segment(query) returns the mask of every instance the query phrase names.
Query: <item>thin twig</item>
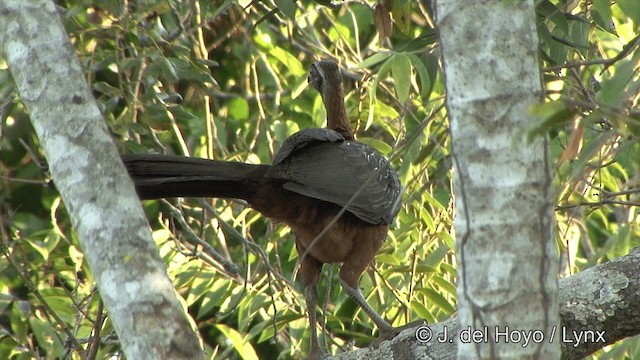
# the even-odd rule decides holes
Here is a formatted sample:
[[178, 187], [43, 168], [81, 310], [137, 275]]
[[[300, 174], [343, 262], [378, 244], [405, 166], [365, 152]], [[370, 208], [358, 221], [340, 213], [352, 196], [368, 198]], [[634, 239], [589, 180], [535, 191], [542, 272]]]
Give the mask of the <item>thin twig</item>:
[[0, 237], [5, 248], [4, 255], [24, 283], [30, 290], [31, 294], [38, 300], [48, 315], [49, 315], [55, 320], [56, 324], [60, 327], [67, 337], [67, 340], [72, 344], [74, 349], [80, 354], [82, 354], [83, 349], [69, 329], [64, 322], [49, 305], [35, 285], [31, 281], [25, 273], [25, 270], [16, 261], [10, 252], [9, 240], [4, 228], [4, 226], [0, 226]]
[[161, 202], [166, 205], [172, 215], [177, 221], [184, 232], [186, 241], [192, 244], [201, 246], [206, 253], [222, 265], [225, 271], [229, 276], [236, 277], [239, 275], [238, 267], [233, 263], [222, 256], [208, 243], [196, 235], [186, 221], [186, 220], [180, 211], [168, 201], [161, 198]]

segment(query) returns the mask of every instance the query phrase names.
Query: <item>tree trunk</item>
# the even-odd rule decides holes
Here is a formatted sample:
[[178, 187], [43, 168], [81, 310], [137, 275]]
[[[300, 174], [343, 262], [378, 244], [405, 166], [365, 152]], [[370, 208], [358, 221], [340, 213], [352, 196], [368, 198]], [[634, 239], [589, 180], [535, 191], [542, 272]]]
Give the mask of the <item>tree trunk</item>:
[[547, 139], [541, 137], [526, 139], [529, 126], [535, 121], [529, 113], [529, 107], [543, 99], [538, 57], [538, 42], [533, 1], [508, 2], [497, 0], [474, 2], [455, 0], [439, 0], [437, 4], [437, 17], [440, 34], [447, 93], [447, 104], [451, 127], [454, 176], [456, 248], [458, 263], [458, 322], [462, 340], [458, 345], [458, 356], [465, 359], [484, 358], [535, 358], [554, 359], [560, 357], [560, 344], [552, 334], [559, 324], [557, 272], [557, 255], [552, 232], [553, 199]]
[[21, 96], [29, 112], [49, 165], [52, 176], [68, 211], [91, 269], [95, 277], [100, 294], [128, 359], [200, 359], [204, 357], [199, 342], [179, 302], [150, 234], [147, 222], [131, 182], [123, 166], [87, 83], [53, 2], [45, 0], [8, 0], [0, 3], [0, 19], [1, 47]]

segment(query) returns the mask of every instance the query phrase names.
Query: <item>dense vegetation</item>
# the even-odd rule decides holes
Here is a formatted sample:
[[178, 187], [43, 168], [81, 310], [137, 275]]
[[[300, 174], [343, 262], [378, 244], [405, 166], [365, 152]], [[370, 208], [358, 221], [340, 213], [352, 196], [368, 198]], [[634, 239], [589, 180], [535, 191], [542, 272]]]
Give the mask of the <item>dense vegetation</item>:
[[[432, 11], [422, 2], [405, 0], [336, 2], [331, 8], [328, 1], [199, 1], [149, 0], [133, 2], [115, 1], [57, 0], [58, 8], [120, 152], [160, 152], [268, 164], [284, 139], [301, 128], [324, 126], [324, 111], [318, 94], [305, 85], [309, 63], [320, 58], [335, 58], [346, 71], [346, 104], [359, 140], [370, 144], [390, 159], [404, 186], [403, 205], [377, 261], [361, 279], [361, 287], [370, 304], [397, 325], [424, 317], [430, 324], [453, 316], [456, 308], [456, 265], [453, 251], [451, 178], [445, 97]], [[531, 136], [550, 135], [553, 152], [557, 207], [556, 232], [565, 276], [622, 255], [640, 243], [639, 120], [640, 7], [636, 0], [572, 2], [539, 1], [537, 17], [547, 101], [533, 110], [541, 119], [531, 126]], [[308, 332], [304, 300], [295, 281], [296, 257], [292, 233], [285, 227], [268, 221], [239, 203], [221, 200], [187, 199], [144, 203], [160, 253], [211, 358], [296, 358], [307, 350]], [[37, 139], [4, 62], [0, 62], [0, 219], [0, 325], [0, 359], [81, 357], [72, 351], [74, 341], [85, 347], [94, 328], [101, 328], [99, 359], [120, 354], [117, 338], [102, 307], [95, 283], [56, 190], [49, 185]], [[319, 295], [325, 309], [326, 341], [332, 351], [369, 344], [375, 325], [337, 286], [337, 266], [325, 266]], [[617, 344], [605, 357], [638, 354], [636, 338]], [[217, 253], [241, 268], [239, 276], [232, 276], [215, 257]]]

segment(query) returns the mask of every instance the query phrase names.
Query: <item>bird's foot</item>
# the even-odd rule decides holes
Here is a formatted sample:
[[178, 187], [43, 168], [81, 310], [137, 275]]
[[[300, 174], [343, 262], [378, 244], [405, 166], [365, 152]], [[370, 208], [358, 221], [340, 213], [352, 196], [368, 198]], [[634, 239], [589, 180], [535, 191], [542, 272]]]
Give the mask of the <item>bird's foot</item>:
[[390, 327], [385, 329], [381, 328], [379, 330], [379, 335], [370, 345], [376, 350], [382, 342], [393, 339], [396, 336], [401, 332], [405, 330], [423, 325], [427, 322], [423, 320], [419, 320], [404, 325], [399, 327]]

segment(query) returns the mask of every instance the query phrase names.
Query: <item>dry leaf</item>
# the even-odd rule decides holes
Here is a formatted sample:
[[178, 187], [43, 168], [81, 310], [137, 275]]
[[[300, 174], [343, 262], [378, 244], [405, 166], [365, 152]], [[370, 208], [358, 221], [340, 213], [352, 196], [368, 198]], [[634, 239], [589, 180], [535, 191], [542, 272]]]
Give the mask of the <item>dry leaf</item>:
[[582, 145], [584, 133], [584, 129], [582, 125], [580, 125], [579, 120], [575, 119], [574, 122], [572, 132], [570, 136], [568, 144], [566, 148], [563, 152], [558, 162], [558, 165], [566, 161], [574, 158], [580, 150]]
[[391, 35], [392, 28], [392, 24], [390, 14], [386, 7], [381, 3], [377, 2], [374, 8], [374, 22], [380, 38], [380, 40], [383, 40]]

